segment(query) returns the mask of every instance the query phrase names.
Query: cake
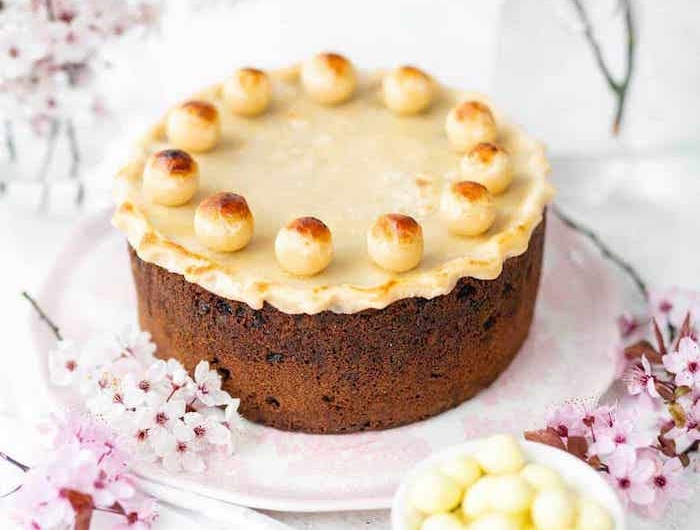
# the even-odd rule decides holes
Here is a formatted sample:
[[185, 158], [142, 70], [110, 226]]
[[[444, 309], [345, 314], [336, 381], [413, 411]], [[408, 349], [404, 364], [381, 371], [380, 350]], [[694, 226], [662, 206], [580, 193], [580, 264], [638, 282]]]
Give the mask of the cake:
[[339, 433], [390, 428], [424, 419], [456, 406], [488, 387], [508, 366], [529, 334], [537, 294], [543, 253], [546, 206], [553, 196], [543, 146], [502, 115], [485, 96], [440, 86], [430, 75], [411, 65], [380, 72], [362, 72], [340, 54], [322, 53], [288, 69], [267, 72], [247, 67], [175, 106], [139, 141], [135, 155], [117, 174], [115, 224], [127, 238], [141, 326], [153, 335], [159, 357], [179, 359], [189, 371], [204, 359], [222, 375], [224, 389], [241, 399], [240, 412], [249, 420], [281, 429], [314, 433]]

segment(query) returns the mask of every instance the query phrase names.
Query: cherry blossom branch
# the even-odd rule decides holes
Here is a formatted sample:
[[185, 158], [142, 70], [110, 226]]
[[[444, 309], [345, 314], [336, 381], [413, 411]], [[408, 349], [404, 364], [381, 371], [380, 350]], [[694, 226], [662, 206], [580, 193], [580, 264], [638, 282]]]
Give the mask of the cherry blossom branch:
[[[81, 160], [79, 145], [76, 136], [75, 127], [72, 119], [66, 119], [66, 132], [69, 142], [69, 148], [71, 156], [71, 165], [69, 171], [69, 178], [74, 179], [78, 179]], [[77, 207], [82, 204], [84, 197], [84, 186], [82, 182], [78, 182], [78, 193], [75, 200]]]
[[44, 0], [45, 7], [47, 12], [47, 16], [48, 20], [53, 21], [55, 20], [55, 15], [53, 9], [52, 0]]
[[597, 234], [590, 229], [580, 224], [567, 215], [556, 205], [552, 205], [552, 212], [567, 226], [587, 237], [600, 251], [604, 257], [612, 261], [626, 273], [633, 281], [645, 300], [648, 299], [648, 288], [641, 276], [632, 265], [611, 249], [608, 245], [603, 242]]
[[584, 35], [592, 50], [595, 60], [611, 91], [616, 95], [617, 103], [612, 129], [613, 135], [618, 135], [620, 130], [626, 100], [634, 68], [636, 43], [634, 17], [632, 11], [631, 0], [620, 0], [624, 13], [626, 33], [626, 70], [621, 81], [615, 80], [610, 71], [605, 60], [600, 44], [595, 38], [593, 26], [583, 4], [582, 0], [571, 0], [584, 27]]
[[30, 469], [29, 466], [25, 465], [1, 451], [0, 452], [0, 459], [4, 460], [18, 468], [24, 472], [26, 472]]
[[79, 166], [81, 160], [73, 120], [69, 118], [66, 121], [66, 134], [68, 138], [71, 157], [71, 164], [69, 174], [71, 178], [75, 178], [78, 176]]
[[17, 153], [14, 138], [12, 123], [9, 119], [4, 120], [5, 140], [6, 149], [8, 153], [10, 161], [15, 162], [17, 157]]
[[54, 334], [55, 338], [59, 341], [63, 340], [63, 338], [59, 328], [46, 314], [33, 297], [24, 290], [21, 294], [32, 306], [41, 320], [45, 322]]
[[51, 118], [50, 127], [47, 140], [46, 150], [39, 169], [37, 180], [42, 183], [42, 194], [40, 204], [40, 208], [43, 210], [46, 204], [48, 189], [46, 182], [46, 177], [53, 159], [58, 137], [60, 126], [60, 122], [55, 118]]

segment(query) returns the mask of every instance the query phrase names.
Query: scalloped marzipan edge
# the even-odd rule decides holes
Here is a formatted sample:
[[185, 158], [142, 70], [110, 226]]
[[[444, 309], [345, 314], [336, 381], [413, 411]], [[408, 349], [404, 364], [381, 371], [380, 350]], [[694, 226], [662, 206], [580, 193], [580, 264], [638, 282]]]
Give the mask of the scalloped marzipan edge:
[[[149, 130], [136, 145], [137, 151], [131, 161], [118, 172], [115, 181], [116, 210], [111, 222], [125, 234], [131, 246], [142, 260], [158, 265], [171, 272], [183, 275], [186, 280], [224, 298], [244, 302], [255, 309], [260, 309], [265, 302], [288, 314], [315, 314], [325, 310], [341, 313], [352, 313], [371, 308], [381, 309], [398, 300], [414, 297], [431, 298], [449, 293], [461, 278], [466, 277], [489, 280], [499, 277], [506, 259], [522, 254], [527, 250], [532, 233], [542, 220], [544, 209], [554, 196], [554, 189], [548, 181], [549, 165], [542, 144], [525, 135], [518, 129], [518, 133], [533, 147], [530, 162], [532, 176], [538, 181], [520, 210], [520, 219], [517, 225], [495, 235], [487, 244], [493, 259], [477, 260], [466, 257], [453, 259], [431, 270], [400, 275], [380, 285], [369, 287], [342, 284], [303, 288], [280, 283], [241, 277], [236, 271], [214, 262], [205, 256], [194, 253], [171, 241], [151, 226], [145, 214], [129, 198], [129, 190], [140, 177], [145, 161], [147, 144], [163, 136], [164, 118]], [[220, 89], [220, 85], [214, 85], [192, 96], [203, 97], [215, 95]], [[275, 72], [276, 77], [287, 79], [296, 74], [296, 67]]]

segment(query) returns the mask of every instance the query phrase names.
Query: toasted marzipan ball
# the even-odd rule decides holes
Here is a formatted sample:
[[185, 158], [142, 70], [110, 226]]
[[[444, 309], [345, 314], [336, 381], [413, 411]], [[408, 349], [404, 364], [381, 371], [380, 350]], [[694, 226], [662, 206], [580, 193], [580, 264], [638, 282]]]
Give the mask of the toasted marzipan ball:
[[507, 515], [499, 513], [491, 513], [482, 516], [470, 523], [468, 530], [520, 530], [520, 526], [517, 521]]
[[329, 265], [333, 256], [333, 247], [331, 233], [328, 227], [321, 221], [313, 217], [302, 217], [293, 220], [279, 231], [275, 241], [275, 252], [277, 260], [281, 267], [290, 273], [301, 276], [310, 276], [319, 273]]
[[497, 136], [497, 129], [495, 121], [489, 107], [479, 101], [467, 101], [459, 104], [449, 111], [445, 124], [446, 133], [452, 149], [459, 152], [465, 152], [482, 142], [494, 142]]
[[442, 463], [439, 468], [440, 473], [450, 478], [459, 484], [462, 488], [468, 488], [478, 480], [482, 476], [482, 471], [477, 461], [471, 456], [465, 455], [451, 458]]
[[575, 499], [570, 493], [563, 489], [548, 489], [537, 492], [531, 507], [531, 514], [533, 523], [538, 530], [557, 530], [566, 529], [572, 527], [575, 521], [576, 509]]
[[420, 528], [422, 530], [466, 530], [466, 527], [458, 517], [452, 514], [444, 513], [431, 515], [424, 520]]
[[334, 53], [321, 53], [309, 59], [302, 64], [301, 71], [302, 84], [311, 98], [322, 104], [333, 105], [341, 103], [349, 99], [355, 91], [357, 86], [357, 75], [351, 62], [341, 55]]
[[494, 474], [502, 474], [517, 473], [523, 468], [525, 461], [520, 445], [514, 437], [509, 435], [495, 435], [480, 442], [478, 447], [475, 453], [475, 457], [484, 471]]
[[477, 236], [487, 231], [493, 224], [496, 218], [496, 207], [492, 196], [484, 186], [475, 182], [462, 181], [450, 184], [444, 189], [441, 200], [441, 214], [449, 230], [456, 235], [467, 236]]
[[209, 102], [196, 100], [192, 100], [183, 103], [172, 109], [168, 115], [166, 125], [166, 134], [170, 142], [177, 148], [194, 152], [204, 152], [210, 150], [218, 143], [221, 132], [220, 120], [217, 108]]
[[176, 149], [166, 149], [152, 154], [147, 161], [143, 171], [142, 185], [144, 193], [152, 202], [166, 206], [177, 206], [187, 203], [197, 191], [199, 186], [199, 171], [197, 162], [186, 152]]
[[492, 508], [499, 512], [513, 514], [528, 511], [534, 496], [534, 490], [521, 476], [512, 474], [514, 475], [499, 475], [494, 477], [494, 481], [491, 490], [491, 494], [493, 495]]
[[448, 512], [459, 505], [463, 492], [462, 488], [455, 482], [451, 479], [435, 471], [430, 471], [416, 478], [409, 490], [408, 495], [409, 502], [417, 509], [426, 514], [432, 514]]
[[214, 250], [224, 252], [230, 252], [238, 250], [246, 246], [252, 237], [254, 228], [254, 220], [245, 198], [234, 193], [221, 192], [205, 198], [197, 207], [194, 217], [194, 228], [197, 238], [206, 246]]
[[492, 511], [492, 503], [494, 499], [493, 491], [494, 487], [494, 476], [483, 476], [474, 483], [471, 487], [467, 489], [462, 502], [462, 513], [469, 519], [477, 518], [487, 513]]
[[398, 114], [405, 115], [417, 114], [427, 109], [432, 102], [434, 95], [434, 89], [433, 80], [421, 70], [412, 66], [402, 66], [385, 74], [382, 83], [382, 91], [384, 103], [389, 109]]
[[592, 499], [580, 498], [577, 504], [577, 520], [575, 526], [576, 530], [613, 530], [613, 523], [611, 518], [607, 511], [598, 503]]
[[423, 253], [423, 235], [421, 226], [412, 217], [400, 214], [391, 213], [382, 215], [376, 220], [367, 232], [367, 240], [368, 252], [372, 260], [379, 266], [387, 270], [395, 272], [405, 272], [415, 267], [420, 263]]
[[272, 89], [270, 80], [267, 74], [263, 71], [252, 68], [244, 68], [236, 71], [224, 84], [222, 88], [223, 98], [230, 109], [236, 114], [247, 116], [254, 116], [260, 114], [266, 110], [271, 100]]
[[562, 488], [566, 486], [560, 475], [552, 469], [543, 465], [535, 463], [528, 463], [519, 474], [536, 490], [552, 488]]
[[513, 179], [513, 170], [509, 154], [503, 149], [493, 144], [487, 143], [479, 143], [461, 158], [460, 169], [463, 178], [483, 184], [489, 191], [495, 195], [502, 193], [509, 187]]

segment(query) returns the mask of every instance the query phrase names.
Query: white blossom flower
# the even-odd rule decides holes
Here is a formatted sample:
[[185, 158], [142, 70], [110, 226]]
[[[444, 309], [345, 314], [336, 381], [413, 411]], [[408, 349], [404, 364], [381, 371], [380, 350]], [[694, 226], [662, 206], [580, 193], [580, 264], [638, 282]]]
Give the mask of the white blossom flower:
[[151, 396], [165, 393], [169, 390], [165, 380], [167, 369], [166, 361], [158, 360], [150, 365], [145, 371], [127, 373], [122, 380], [122, 386], [125, 392], [133, 401], [142, 403], [148, 401], [152, 401]]
[[153, 448], [151, 432], [152, 428], [152, 410], [147, 407], [142, 406], [135, 411], [121, 424], [121, 431], [123, 434], [122, 441], [133, 457], [140, 462], [151, 462], [155, 461], [157, 457]]
[[230, 432], [222, 423], [215, 420], [214, 418], [206, 416], [197, 412], [189, 412], [184, 415], [184, 424], [193, 431], [195, 439], [201, 443], [207, 442], [216, 445], [226, 445], [230, 443]]
[[174, 427], [181, 419], [185, 415], [186, 405], [184, 401], [180, 399], [172, 399], [168, 401], [164, 401], [150, 410], [148, 416], [148, 423], [149, 435], [155, 446], [158, 440], [169, 435]]
[[194, 396], [194, 383], [188, 373], [180, 362], [171, 358], [166, 362], [166, 379], [170, 384], [170, 395], [189, 402]]
[[163, 465], [165, 469], [171, 472], [178, 472], [183, 469], [190, 472], [202, 472], [205, 468], [205, 464], [203, 459], [199, 452], [201, 446], [196, 440], [193, 430], [186, 426], [183, 421], [177, 419], [172, 426], [172, 431], [154, 441], [154, 447], [157, 453], [162, 459]]
[[24, 24], [18, 23], [5, 25], [0, 32], [0, 81], [21, 77], [30, 74], [34, 63], [46, 54], [47, 49], [42, 39], [38, 39], [26, 22]]
[[128, 412], [133, 412], [141, 403], [131, 395], [126, 394], [123, 389], [120, 382], [115, 382], [97, 391], [95, 395], [87, 401], [88, 409], [94, 414], [104, 417], [107, 421], [112, 422], [118, 421], [122, 415]]
[[[51, 357], [55, 370], [63, 377], [60, 381], [82, 391], [90, 412], [104, 419], [109, 426], [121, 435], [138, 461], [152, 462], [158, 459], [171, 469], [180, 468], [192, 471], [204, 469], [204, 454], [210, 464], [213, 458], [225, 458], [234, 451], [243, 423], [237, 411], [240, 402], [221, 389], [221, 377], [204, 360], [196, 366], [194, 380], [179, 361], [172, 359], [165, 361], [154, 358], [150, 336], [130, 329], [115, 344], [115, 340], [88, 343], [78, 359], [69, 343], [62, 344]], [[97, 477], [97, 486], [106, 502], [123, 484], [104, 483]], [[78, 375], [66, 374], [66, 361], [72, 369], [75, 360]]]
[[156, 345], [152, 342], [150, 332], [141, 331], [137, 326], [130, 325], [126, 327], [117, 335], [114, 347], [115, 349], [115, 358], [134, 358], [143, 365], [147, 366], [155, 360], [154, 354], [156, 350]]
[[207, 406], [213, 406], [228, 405], [231, 401], [231, 396], [226, 392], [221, 389], [221, 376], [214, 370], [209, 370], [209, 363], [206, 361], [200, 361], [196, 367], [194, 376], [195, 386], [195, 395], [197, 399]]
[[76, 382], [81, 374], [80, 352], [74, 342], [67, 340], [59, 340], [54, 349], [49, 352], [49, 369], [51, 382], [59, 386], [67, 386]]

